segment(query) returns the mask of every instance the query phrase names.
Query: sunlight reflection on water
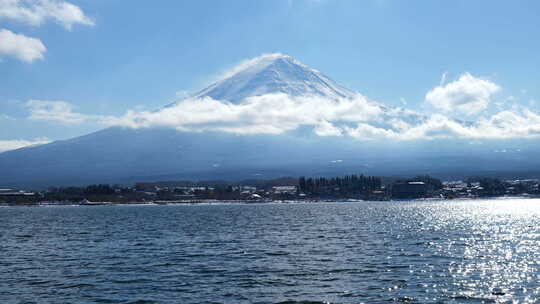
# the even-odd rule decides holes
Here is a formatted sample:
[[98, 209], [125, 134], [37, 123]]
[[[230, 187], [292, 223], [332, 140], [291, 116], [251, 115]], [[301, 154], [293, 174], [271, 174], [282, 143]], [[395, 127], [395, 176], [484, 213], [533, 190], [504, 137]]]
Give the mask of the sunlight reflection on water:
[[[540, 212], [540, 201], [525, 199], [501, 199], [486, 201], [442, 202], [434, 208], [424, 209], [425, 217], [421, 224], [421, 229], [436, 233], [437, 240], [428, 244], [433, 257], [438, 256], [453, 260], [448, 263], [447, 271], [450, 275], [452, 288], [444, 287], [439, 291], [435, 283], [425, 293], [437, 293], [441, 291], [448, 295], [452, 298], [464, 300], [477, 299], [492, 300], [498, 302], [506, 302], [518, 298], [520, 303], [532, 303], [536, 301], [540, 292], [538, 265], [540, 237], [538, 226], [538, 216]], [[446, 241], [440, 243], [439, 238]]]
[[124, 303], [132, 301], [153, 301], [161, 303], [277, 303], [281, 302], [298, 303], [305, 301], [343, 303], [376, 303], [397, 302], [428, 303], [535, 303], [540, 296], [540, 245], [540, 200], [506, 199], [505, 200], [291, 204], [257, 204], [178, 206], [146, 206], [3, 208], [0, 212], [0, 241], [4, 255], [0, 259], [0, 300], [7, 302], [31, 302], [38, 297], [41, 303], [55, 303], [62, 301], [73, 303], [99, 302]]

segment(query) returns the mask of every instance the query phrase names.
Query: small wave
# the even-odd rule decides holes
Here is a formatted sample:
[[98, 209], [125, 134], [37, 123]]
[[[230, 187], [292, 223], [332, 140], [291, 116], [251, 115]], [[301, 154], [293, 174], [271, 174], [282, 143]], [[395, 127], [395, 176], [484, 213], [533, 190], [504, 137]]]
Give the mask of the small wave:
[[274, 252], [267, 252], [266, 255], [271, 256], [285, 256], [290, 254], [290, 253], [283, 251], [278, 251]]

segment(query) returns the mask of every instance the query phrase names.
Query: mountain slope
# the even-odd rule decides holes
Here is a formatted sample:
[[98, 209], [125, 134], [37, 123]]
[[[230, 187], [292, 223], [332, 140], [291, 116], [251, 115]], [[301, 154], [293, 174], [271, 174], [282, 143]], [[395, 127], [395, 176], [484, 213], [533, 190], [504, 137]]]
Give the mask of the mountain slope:
[[320, 137], [315, 135], [305, 136], [301, 131], [278, 135], [250, 135], [238, 136], [233, 134], [213, 132], [197, 133], [184, 133], [169, 129], [143, 129], [139, 130], [114, 127], [69, 140], [0, 153], [0, 187], [19, 187], [42, 188], [55, 185], [81, 185], [93, 183], [132, 183], [138, 181], [147, 181], [185, 179], [225, 179], [234, 180], [306, 175], [333, 175], [356, 173], [396, 176], [423, 174], [427, 173], [442, 177], [457, 177], [507, 172], [530, 172], [533, 167], [540, 164], [533, 156], [540, 151], [534, 147], [517, 153], [496, 153], [484, 147], [468, 145], [464, 142], [453, 142], [441, 141], [421, 143], [404, 142], [360, 142], [341, 137]]
[[[519, 153], [493, 154], [494, 149], [506, 149], [510, 141], [498, 145], [469, 145], [465, 140], [455, 141], [444, 140], [419, 142], [360, 141], [345, 137], [316, 136], [308, 125], [284, 134], [274, 135], [236, 135], [231, 133], [209, 132], [179, 132], [173, 129], [157, 128], [143, 128], [137, 129], [114, 127], [68, 140], [0, 153], [0, 187], [44, 187], [52, 185], [76, 185], [92, 183], [129, 183], [146, 180], [181, 179], [226, 179], [271, 178], [283, 176], [314, 175], [329, 175], [349, 173], [359, 173], [388, 175], [421, 174], [479, 174], [496, 170], [527, 170], [540, 164], [533, 155], [539, 151], [536, 145]], [[291, 96], [314, 96], [334, 100], [356, 98], [357, 94], [341, 86], [321, 73], [302, 64], [288, 56], [275, 54], [263, 56], [243, 64], [225, 77], [207, 88], [191, 95], [195, 98], [207, 97], [240, 104], [247, 98], [266, 94], [281, 93]], [[409, 123], [425, 119], [420, 114], [373, 103], [383, 111], [381, 125], [397, 116]]]

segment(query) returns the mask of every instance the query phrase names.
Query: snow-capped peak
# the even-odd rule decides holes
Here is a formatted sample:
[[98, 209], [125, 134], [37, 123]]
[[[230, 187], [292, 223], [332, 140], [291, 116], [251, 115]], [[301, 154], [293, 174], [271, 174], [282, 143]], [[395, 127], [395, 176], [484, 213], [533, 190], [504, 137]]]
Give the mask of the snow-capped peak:
[[266, 54], [243, 62], [235, 67], [227, 73], [219, 80], [208, 87], [190, 96], [195, 98], [210, 97], [217, 100], [225, 100], [236, 103], [240, 102], [248, 97], [257, 96], [275, 93], [283, 93], [292, 96], [312, 96], [323, 97], [332, 99], [347, 98], [353, 98], [356, 93], [341, 86], [320, 72], [301, 63], [297, 60], [289, 56], [278, 53]]

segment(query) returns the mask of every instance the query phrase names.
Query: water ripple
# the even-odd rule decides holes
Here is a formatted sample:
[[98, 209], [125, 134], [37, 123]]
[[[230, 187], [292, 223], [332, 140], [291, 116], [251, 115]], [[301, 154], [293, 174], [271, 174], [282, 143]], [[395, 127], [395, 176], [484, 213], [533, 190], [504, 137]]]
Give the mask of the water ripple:
[[5, 207], [0, 210], [0, 268], [0, 303], [278, 303], [282, 304], [367, 303], [536, 303], [540, 293], [540, 200], [496, 200], [492, 201], [287, 204], [202, 205], [198, 206], [138, 206], [18, 208]]

